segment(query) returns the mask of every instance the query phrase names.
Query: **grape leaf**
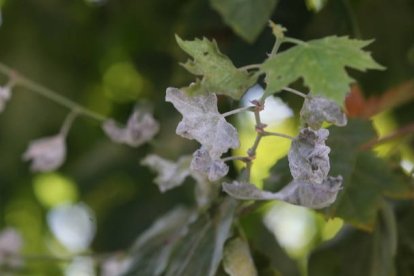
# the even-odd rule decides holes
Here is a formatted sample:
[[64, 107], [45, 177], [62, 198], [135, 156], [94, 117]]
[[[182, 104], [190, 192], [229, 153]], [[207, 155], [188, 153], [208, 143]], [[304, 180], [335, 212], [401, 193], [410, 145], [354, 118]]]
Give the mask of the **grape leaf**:
[[230, 124], [226, 120], [218, 111], [217, 106], [217, 98], [215, 94], [202, 95], [190, 97], [178, 89], [169, 87], [166, 92], [166, 101], [171, 102], [174, 106], [184, 117], [177, 127], [176, 132], [185, 138], [190, 139], [195, 139], [207, 149], [212, 159], [218, 159], [223, 153], [227, 152], [230, 148], [234, 149], [239, 147], [239, 140], [237, 130]]
[[191, 169], [204, 175], [211, 181], [216, 181], [221, 178], [228, 174], [229, 168], [221, 159], [215, 159], [217, 160], [212, 159], [207, 150], [203, 147], [194, 152], [193, 157], [191, 164]]
[[310, 128], [303, 128], [300, 132], [298, 136], [293, 139], [288, 155], [290, 171], [294, 179], [318, 184], [323, 182], [328, 175], [330, 169], [329, 156], [330, 148], [325, 145], [325, 141], [328, 137], [329, 133], [328, 129], [320, 129], [315, 131]]
[[[384, 160], [378, 158], [370, 152], [362, 152], [359, 147], [373, 138], [375, 133], [370, 122], [358, 120], [350, 120], [346, 128], [338, 128], [334, 127], [330, 129], [330, 136], [327, 143], [331, 150], [330, 156], [331, 166], [331, 174], [336, 175], [341, 174], [344, 180], [343, 185], [343, 190], [338, 193], [338, 197], [335, 203], [330, 206], [325, 212], [329, 217], [337, 216], [343, 218], [345, 221], [365, 230], [371, 230], [374, 226], [379, 205], [384, 196], [399, 199], [414, 198], [414, 186], [399, 176], [394, 174]], [[286, 170], [287, 164], [287, 160], [283, 159], [276, 164], [270, 171], [270, 176], [266, 181], [265, 188], [273, 192], [278, 191], [281, 187], [281, 183], [276, 182], [280, 179], [287, 181], [289, 172]]]
[[342, 182], [342, 176], [336, 177], [328, 177], [320, 184], [311, 183], [298, 180], [294, 180], [291, 182], [280, 191], [275, 193], [261, 190], [249, 183], [240, 183], [236, 181], [232, 183], [223, 183], [223, 190], [231, 196], [237, 199], [248, 200], [281, 200], [292, 204], [306, 207], [316, 209], [324, 208], [332, 204], [336, 199], [337, 195], [341, 188]]
[[227, 25], [229, 25], [233, 30], [236, 33], [248, 42], [252, 42], [255, 40], [266, 25], [278, 1], [276, 0], [210, 0], [212, 7], [218, 11]]
[[326, 99], [322, 97], [315, 97], [308, 95], [305, 99], [300, 114], [302, 120], [313, 129], [318, 129], [322, 127], [323, 122], [328, 122], [336, 125], [337, 126], [345, 126], [347, 122], [347, 118], [344, 112], [342, 112], [341, 107], [334, 102], [330, 100]]
[[229, 96], [234, 99], [239, 100], [249, 87], [253, 85], [256, 81], [257, 77], [248, 73], [247, 71], [237, 69], [229, 58], [220, 52], [215, 41], [210, 41], [205, 38], [203, 40], [197, 39], [193, 41], [185, 41], [176, 35], [177, 42], [181, 49], [194, 58], [181, 65], [191, 73], [198, 76], [203, 76], [200, 85], [204, 88], [200, 90]]
[[380, 70], [385, 68], [373, 60], [369, 53], [362, 50], [362, 48], [370, 44], [371, 40], [366, 41], [353, 39], [342, 37], [331, 36], [320, 39], [312, 40], [302, 44], [297, 45], [279, 54], [272, 56], [262, 64], [261, 71], [266, 74], [266, 81], [267, 85], [266, 92], [269, 95], [280, 90], [291, 83], [302, 77], [304, 81], [305, 85], [309, 87], [313, 95], [321, 96], [334, 101], [339, 105], [342, 105], [350, 84], [353, 80], [348, 75], [345, 69], [347, 67], [363, 71], [370, 69], [376, 69]]
[[162, 158], [156, 155], [151, 154], [141, 161], [141, 164], [147, 166], [159, 174], [154, 181], [158, 186], [162, 193], [169, 190], [181, 185], [184, 181], [186, 177], [190, 175], [189, 167], [191, 158], [188, 156], [184, 156], [180, 158], [177, 162], [173, 162]]
[[251, 255], [248, 243], [240, 237], [232, 239], [226, 243], [223, 254], [223, 265], [224, 269], [228, 275], [233, 276], [254, 276], [258, 275]]

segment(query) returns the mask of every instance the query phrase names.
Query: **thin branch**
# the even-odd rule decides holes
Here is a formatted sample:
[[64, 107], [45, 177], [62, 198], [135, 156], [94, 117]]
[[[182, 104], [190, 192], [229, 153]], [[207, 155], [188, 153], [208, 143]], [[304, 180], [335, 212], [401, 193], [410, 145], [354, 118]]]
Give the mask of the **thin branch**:
[[288, 42], [288, 43], [292, 43], [294, 44], [307, 46], [309, 44], [301, 40], [289, 37], [285, 37], [283, 41], [283, 43]]
[[74, 121], [79, 114], [79, 111], [76, 109], [73, 110], [67, 115], [63, 124], [60, 131], [60, 134], [66, 137]]
[[231, 156], [227, 157], [220, 159], [224, 162], [232, 161], [236, 160], [244, 162], [246, 162], [246, 163], [251, 161], [250, 157], [248, 156]]
[[261, 64], [249, 64], [251, 65], [246, 65], [238, 68], [238, 70], [258, 70], [261, 66]]
[[307, 95], [295, 89], [289, 87], [285, 87], [281, 90], [284, 90], [292, 93], [301, 97], [306, 98], [307, 98]]
[[19, 85], [28, 89], [57, 103], [71, 110], [78, 110], [79, 114], [87, 116], [99, 121], [105, 121], [107, 118], [104, 116], [88, 109], [65, 97], [56, 92], [37, 83], [21, 75], [14, 70], [2, 63], [0, 63], [0, 72], [5, 74], [14, 80], [16, 86]]
[[288, 140], [292, 140], [295, 138], [291, 136], [286, 134], [281, 133], [273, 132], [264, 131], [263, 134], [263, 136], [275, 136], [290, 139]]
[[414, 122], [410, 124], [405, 126], [401, 128], [390, 134], [380, 138], [376, 138], [364, 144], [359, 148], [362, 150], [368, 150], [373, 148], [378, 145], [406, 136], [414, 133]]
[[255, 106], [247, 106], [245, 107], [238, 108], [224, 113], [221, 115], [225, 117], [229, 116], [245, 111], [253, 111], [254, 107]]

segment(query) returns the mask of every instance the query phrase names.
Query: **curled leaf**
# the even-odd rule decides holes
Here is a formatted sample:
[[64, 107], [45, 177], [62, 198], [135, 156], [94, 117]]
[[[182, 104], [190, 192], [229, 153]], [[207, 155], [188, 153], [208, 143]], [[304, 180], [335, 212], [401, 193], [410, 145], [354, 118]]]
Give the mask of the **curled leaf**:
[[65, 159], [66, 155], [66, 150], [65, 137], [62, 133], [57, 135], [43, 138], [35, 140], [30, 143], [28, 148], [23, 155], [23, 160], [28, 161], [32, 159], [31, 170], [35, 172], [45, 172], [54, 170], [60, 167], [63, 163]]
[[119, 127], [115, 121], [111, 119], [108, 120], [103, 123], [102, 127], [107, 136], [113, 141], [117, 143], [121, 143], [126, 144], [133, 147], [137, 147], [150, 140], [158, 133], [159, 129], [159, 124], [153, 117], [150, 113], [139, 111], [141, 110], [135, 110], [129, 118], [126, 127]]
[[187, 155], [182, 157], [176, 162], [172, 162], [153, 154], [147, 156], [144, 160], [140, 163], [149, 167], [159, 174], [154, 181], [158, 186], [161, 192], [167, 191], [181, 185], [184, 181], [186, 177], [190, 175], [189, 167], [190, 163], [190, 159]]
[[324, 208], [332, 204], [336, 199], [338, 193], [341, 189], [342, 183], [342, 176], [333, 177], [329, 176], [320, 184], [311, 183], [298, 180], [294, 180], [280, 191], [276, 193], [261, 190], [249, 183], [242, 183], [235, 181], [232, 183], [223, 183], [223, 190], [231, 196], [237, 199], [246, 200], [281, 200], [293, 204], [315, 209], [319, 209]]
[[330, 168], [329, 156], [330, 148], [324, 144], [329, 134], [327, 129], [312, 130], [311, 128], [304, 128], [292, 142], [288, 155], [289, 165], [291, 173], [294, 179], [315, 183], [317, 184], [322, 182], [328, 175]]
[[212, 159], [217, 159], [231, 148], [234, 149], [239, 147], [239, 140], [237, 130], [230, 124], [226, 120], [218, 111], [217, 106], [217, 98], [215, 94], [210, 93], [206, 95], [196, 96], [190, 97], [178, 89], [170, 87], [166, 92], [166, 101], [171, 102], [178, 111], [183, 115], [183, 120], [177, 125], [176, 133], [184, 138], [197, 140], [208, 152]]
[[318, 96], [309, 96], [306, 97], [302, 108], [300, 112], [301, 119], [309, 125], [313, 129], [319, 129], [324, 121], [334, 124], [338, 126], [345, 126], [347, 123], [347, 118], [345, 114], [341, 109], [334, 101]]
[[10, 99], [11, 95], [11, 88], [8, 86], [3, 86], [5, 87], [0, 87], [0, 114], [3, 111], [8, 100]]
[[228, 174], [229, 168], [221, 159], [214, 159], [210, 156], [208, 151], [203, 147], [194, 152], [193, 157], [191, 164], [191, 169], [204, 175], [211, 181], [216, 181], [221, 178]]

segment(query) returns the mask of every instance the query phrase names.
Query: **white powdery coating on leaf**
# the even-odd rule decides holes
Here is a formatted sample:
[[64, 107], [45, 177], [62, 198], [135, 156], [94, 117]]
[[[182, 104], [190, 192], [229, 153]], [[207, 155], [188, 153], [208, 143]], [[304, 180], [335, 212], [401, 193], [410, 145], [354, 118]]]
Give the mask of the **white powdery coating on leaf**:
[[341, 108], [333, 101], [327, 99], [323, 97], [315, 96], [308, 96], [305, 100], [302, 108], [300, 112], [301, 117], [303, 121], [307, 123], [311, 128], [315, 129], [319, 129], [324, 121], [334, 124], [338, 126], [345, 126], [347, 123], [347, 119], [346, 115], [342, 112]]
[[294, 179], [318, 184], [322, 183], [329, 173], [330, 167], [329, 154], [330, 148], [324, 144], [329, 134], [328, 129], [322, 129], [315, 131], [310, 128], [304, 128], [296, 138], [292, 142], [288, 155], [289, 165], [291, 173]]
[[194, 139], [207, 149], [211, 158], [215, 160], [230, 149], [238, 148], [240, 144], [237, 131], [232, 125], [228, 123], [222, 115], [218, 112], [217, 105], [217, 99], [216, 95], [211, 93], [206, 95], [196, 96], [189, 97], [179, 89], [170, 87], [166, 92], [166, 101], [171, 102], [174, 106], [184, 117], [177, 127], [176, 132], [183, 137], [189, 139]]
[[213, 159], [210, 155], [208, 151], [203, 147], [202, 147], [195, 152], [194, 151], [193, 158], [191, 164], [191, 170], [198, 172], [206, 176], [211, 181], [216, 181], [225, 176], [229, 172], [229, 167], [220, 159]]
[[141, 164], [147, 166], [153, 170], [158, 174], [154, 181], [158, 186], [161, 192], [167, 191], [181, 185], [184, 181], [186, 177], [190, 174], [189, 168], [190, 158], [187, 156], [182, 157], [176, 162], [172, 162], [168, 160], [162, 158], [153, 154], [148, 156], [142, 160]]
[[132, 113], [128, 120], [126, 127], [123, 128], [118, 126], [114, 120], [110, 119], [104, 122], [102, 126], [103, 130], [111, 140], [117, 143], [121, 143], [126, 144], [130, 146], [135, 147], [139, 146], [150, 140], [158, 133], [159, 129], [159, 124], [153, 117], [150, 113], [142, 112], [138, 110]]
[[11, 95], [11, 90], [9, 86], [4, 86], [6, 87], [0, 87], [0, 114], [3, 111], [8, 100], [10, 99]]
[[237, 199], [246, 200], [281, 200], [291, 204], [302, 206], [314, 209], [319, 209], [327, 207], [335, 201], [338, 193], [341, 189], [342, 183], [342, 176], [332, 177], [329, 176], [320, 184], [311, 183], [302, 181], [294, 180], [291, 182], [280, 191], [276, 193], [261, 190], [251, 184], [234, 181], [233, 183], [223, 183], [223, 190], [231, 196]]
[[[23, 240], [21, 236], [15, 229], [11, 228], [7, 228], [0, 232], [0, 268], [4, 264], [13, 267], [17, 267], [22, 264], [22, 260], [15, 256], [19, 254], [21, 249], [23, 245]], [[12, 258], [8, 258], [7, 256], [13, 256]]]
[[62, 133], [57, 135], [43, 138], [35, 140], [30, 143], [28, 148], [23, 155], [23, 160], [28, 161], [32, 159], [31, 170], [35, 172], [46, 172], [54, 170], [60, 167], [64, 162], [66, 156], [66, 152], [65, 137]]

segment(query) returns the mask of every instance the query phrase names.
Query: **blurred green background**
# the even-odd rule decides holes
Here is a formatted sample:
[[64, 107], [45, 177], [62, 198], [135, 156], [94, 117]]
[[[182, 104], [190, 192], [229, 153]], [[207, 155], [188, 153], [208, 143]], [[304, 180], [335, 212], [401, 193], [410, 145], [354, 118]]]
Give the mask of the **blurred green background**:
[[[104, 135], [98, 122], [85, 117], [77, 119], [68, 137], [68, 152], [66, 162], [56, 173], [34, 175], [20, 158], [30, 140], [56, 134], [68, 110], [24, 88], [15, 89], [11, 100], [0, 117], [0, 229], [10, 225], [22, 233], [25, 242], [24, 252], [28, 254], [64, 254], [65, 250], [57, 242], [48, 226], [47, 215], [51, 208], [65, 202], [83, 202], [95, 212], [97, 232], [90, 248], [95, 252], [112, 252], [128, 248], [137, 236], [159, 216], [178, 204], [189, 205], [194, 204], [193, 185], [186, 185], [162, 195], [153, 183], [154, 174], [138, 163], [149, 153], [154, 152], [166, 158], [175, 159], [184, 154], [191, 154], [198, 146], [195, 142], [189, 142], [175, 135], [175, 127], [181, 116], [164, 99], [166, 86], [187, 86], [194, 78], [178, 65], [187, 58], [175, 42], [174, 33], [185, 39], [204, 36], [216, 39], [221, 50], [231, 58], [236, 66], [262, 62], [273, 45], [273, 36], [266, 27], [251, 44], [233, 32], [207, 0], [20, 0], [2, 0], [0, 4], [2, 22], [0, 28], [0, 60], [24, 75], [103, 115], [125, 121], [136, 103], [150, 105], [161, 125], [161, 130], [152, 143], [134, 149], [113, 143]], [[289, 36], [306, 40], [331, 35], [348, 35], [355, 38], [376, 40], [368, 48], [378, 62], [387, 67], [385, 72], [352, 73], [366, 97], [377, 97], [411, 81], [414, 75], [414, 1], [410, 0], [307, 0], [279, 0], [271, 16], [272, 20], [287, 27]], [[413, 121], [413, 87], [402, 92], [396, 104], [390, 105], [376, 122], [378, 130], [384, 135]], [[38, 261], [28, 263], [28, 275], [59, 275], [62, 266], [60, 262]], [[255, 168], [258, 181], [267, 176], [267, 170], [277, 158], [265, 156], [270, 160]], [[301, 103], [299, 99], [289, 95], [280, 95], [296, 115]], [[413, 140], [404, 143], [408, 167], [412, 165]], [[222, 100], [219, 109], [226, 110], [237, 107], [238, 103]], [[295, 133], [297, 121], [293, 120], [284, 126], [285, 132]], [[383, 149], [383, 156], [395, 149], [395, 144]], [[313, 221], [322, 221], [321, 217], [312, 216]], [[1, 76], [2, 84], [7, 82], [7, 76]], [[237, 168], [233, 167], [231, 174], [236, 175]], [[258, 12], [250, 20], [263, 15]], [[234, 117], [233, 123], [241, 125]], [[252, 138], [247, 135], [242, 142]], [[316, 231], [324, 231], [318, 226]]]

